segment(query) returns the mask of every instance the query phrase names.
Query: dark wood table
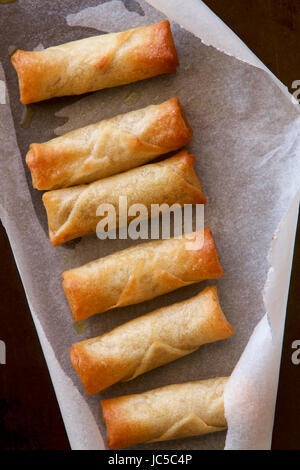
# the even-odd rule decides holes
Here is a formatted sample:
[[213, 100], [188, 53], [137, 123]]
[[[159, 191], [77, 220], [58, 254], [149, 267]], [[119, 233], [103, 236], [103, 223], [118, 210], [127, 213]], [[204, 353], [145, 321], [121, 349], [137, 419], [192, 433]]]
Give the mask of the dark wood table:
[[[1, 266], [0, 279], [0, 340], [5, 340], [7, 353], [7, 365], [0, 365], [0, 449], [37, 449], [70, 449], [59, 409], [46, 365], [19, 276], [5, 231], [1, 225], [0, 232]], [[300, 0], [206, 0], [205, 3], [238, 35], [292, 92], [292, 83], [296, 80], [300, 80], [299, 40], [300, 30]], [[300, 260], [300, 235], [298, 230], [297, 247], [295, 251], [292, 281], [290, 291], [278, 397], [272, 447], [276, 449], [300, 449], [300, 366], [293, 365], [291, 361], [291, 344], [296, 339], [300, 339], [300, 321], [297, 317], [299, 300], [296, 284], [299, 280]]]

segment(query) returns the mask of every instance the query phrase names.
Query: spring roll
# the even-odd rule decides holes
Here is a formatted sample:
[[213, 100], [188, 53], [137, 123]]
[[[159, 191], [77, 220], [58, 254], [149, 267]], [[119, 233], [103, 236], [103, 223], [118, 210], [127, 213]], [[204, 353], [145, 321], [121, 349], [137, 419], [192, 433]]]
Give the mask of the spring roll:
[[25, 104], [67, 95], [77, 95], [93, 91], [122, 85], [167, 73], [175, 73], [178, 65], [178, 59], [169, 22], [165, 20], [156, 24], [140, 27], [117, 33], [105, 34], [87, 38], [38, 51], [29, 51], [17, 50], [11, 59], [18, 76], [21, 102]]
[[187, 144], [192, 139], [192, 130], [187, 121], [178, 98], [174, 98], [158, 105], [153, 105], [99, 122], [71, 132], [42, 144], [34, 143], [30, 145], [30, 149], [26, 157], [26, 161], [31, 171], [33, 186], [41, 190], [48, 190], [86, 183], [107, 177], [130, 169], [146, 163], [157, 156], [177, 149]]
[[[175, 238], [147, 242], [104, 257], [77, 268], [66, 271], [62, 274], [63, 278], [63, 287], [75, 321], [82, 320], [94, 314], [103, 312], [118, 307], [139, 303], [153, 298], [181, 287], [207, 279], [221, 278], [224, 272], [219, 262], [218, 255], [210, 229], [207, 228], [201, 231]], [[195, 246], [190, 245], [192, 237], [195, 241]], [[201, 239], [202, 243], [197, 244], [197, 240]]]
[[205, 434], [223, 430], [227, 428], [224, 410], [224, 389], [229, 377], [222, 377], [205, 380], [171, 385], [137, 394], [101, 400], [103, 415], [107, 428], [107, 444], [110, 449], [118, 449], [128, 447], [136, 444], [170, 440]]
[[[78, 186], [46, 192], [43, 196], [43, 202], [47, 212], [50, 240], [55, 247], [69, 240], [95, 232], [100, 221], [107, 218], [106, 212], [101, 216], [97, 215], [97, 211], [100, 205], [109, 204], [114, 208], [116, 215], [116, 223], [114, 228], [119, 226], [119, 209], [120, 197], [126, 198], [128, 208], [134, 204], [143, 204], [147, 210], [148, 216], [151, 216], [151, 204], [166, 204], [170, 206], [177, 203], [180, 207], [186, 204], [205, 204], [205, 199], [199, 181], [194, 171], [195, 157], [184, 150], [175, 156], [158, 163], [147, 165], [85, 185]], [[136, 216], [127, 217], [128, 225]]]
[[73, 344], [70, 353], [71, 362], [82, 382], [87, 394], [94, 394], [120, 381], [129, 381], [146, 372], [182, 357], [197, 350], [201, 345], [225, 339], [233, 334], [233, 329], [226, 319], [219, 304], [216, 287], [208, 287], [194, 297], [156, 310], [122, 325], [101, 336]]

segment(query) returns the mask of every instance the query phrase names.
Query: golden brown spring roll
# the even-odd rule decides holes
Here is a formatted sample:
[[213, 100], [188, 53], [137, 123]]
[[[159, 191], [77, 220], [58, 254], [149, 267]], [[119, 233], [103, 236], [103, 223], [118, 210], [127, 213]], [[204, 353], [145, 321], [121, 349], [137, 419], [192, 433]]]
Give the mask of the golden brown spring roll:
[[192, 130], [187, 121], [178, 98], [174, 98], [158, 105], [153, 105], [99, 122], [71, 132], [42, 144], [35, 143], [31, 144], [26, 160], [31, 172], [33, 185], [36, 189], [47, 190], [71, 186], [90, 182], [110, 176], [146, 163], [157, 156], [177, 149], [187, 144], [192, 139]]
[[233, 334], [233, 329], [226, 319], [219, 304], [216, 287], [208, 287], [194, 297], [156, 310], [122, 325], [101, 336], [73, 344], [70, 353], [71, 362], [82, 382], [87, 394], [94, 394], [120, 381], [129, 381], [142, 374], [193, 352], [202, 345], [227, 338]]
[[110, 449], [118, 449], [128, 447], [136, 444], [170, 440], [221, 431], [227, 428], [224, 410], [224, 389], [229, 377], [221, 377], [205, 380], [171, 385], [151, 390], [141, 394], [137, 394], [101, 400], [103, 415], [107, 428], [107, 444]]
[[[107, 214], [102, 216], [96, 215], [98, 207], [102, 204], [110, 204], [114, 207], [116, 214], [116, 227], [119, 223], [119, 207], [120, 197], [126, 197], [128, 208], [136, 203], [143, 204], [147, 209], [150, 217], [151, 211], [151, 204], [166, 204], [170, 205], [177, 204], [181, 206], [185, 204], [200, 204], [205, 203], [205, 197], [202, 192], [200, 183], [194, 171], [195, 157], [184, 150], [175, 156], [158, 163], [147, 165], [85, 185], [46, 192], [43, 196], [43, 201], [47, 212], [50, 240], [55, 247], [69, 240], [95, 232], [98, 224]], [[136, 217], [128, 217], [127, 224]]]
[[[139, 303], [153, 298], [181, 287], [207, 279], [221, 278], [224, 272], [219, 262], [217, 252], [210, 229], [206, 228], [204, 233], [200, 231], [180, 237], [143, 243], [99, 259], [77, 268], [63, 272], [63, 287], [66, 295], [75, 321], [82, 320], [94, 314], [118, 307]], [[191, 236], [201, 239], [201, 235], [204, 243], [196, 244], [193, 249], [189, 246]]]
[[26, 104], [64, 95], [75, 95], [130, 83], [166, 73], [175, 73], [178, 65], [178, 59], [169, 22], [167, 20], [148, 26], [144, 26], [117, 33], [105, 34], [67, 43], [40, 51], [29, 51], [17, 50], [11, 59], [18, 75], [21, 103]]

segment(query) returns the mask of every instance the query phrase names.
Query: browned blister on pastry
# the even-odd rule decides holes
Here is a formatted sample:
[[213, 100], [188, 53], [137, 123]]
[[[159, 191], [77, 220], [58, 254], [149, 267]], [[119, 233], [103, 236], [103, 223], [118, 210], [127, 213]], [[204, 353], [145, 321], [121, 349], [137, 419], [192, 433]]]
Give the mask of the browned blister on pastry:
[[194, 232], [194, 237], [204, 241], [191, 247], [191, 234], [185, 235], [181, 238], [174, 238], [143, 243], [138, 245], [96, 260], [78, 268], [63, 272], [63, 287], [66, 295], [75, 321], [84, 319], [94, 314], [118, 307], [139, 303], [153, 298], [181, 287], [207, 279], [221, 278], [224, 273], [219, 261], [211, 230], [207, 227], [204, 231]]
[[107, 428], [107, 444], [110, 449], [116, 449], [128, 447], [136, 444], [170, 440], [210, 433], [227, 429], [227, 424], [224, 412], [224, 390], [229, 377], [221, 377], [205, 380], [171, 385], [148, 391], [144, 393], [119, 397], [110, 399], [101, 400], [103, 415]]
[[32, 143], [26, 157], [26, 161], [31, 171], [33, 186], [41, 190], [47, 190], [87, 183], [119, 173], [144, 164], [157, 156], [177, 149], [187, 144], [192, 139], [192, 130], [187, 121], [178, 98], [173, 98], [168, 101], [107, 119], [73, 131], [44, 143]]
[[178, 65], [178, 59], [169, 22], [165, 20], [149, 26], [138, 27], [124, 32], [107, 34], [87, 38], [52, 47], [39, 51], [29, 51], [17, 50], [11, 59], [18, 75], [20, 94], [20, 100], [25, 104], [66, 95], [76, 95], [130, 83], [166, 73], [175, 73]]
[[99, 337], [86, 340], [73, 344], [70, 353], [71, 362], [82, 382], [87, 394], [94, 394], [119, 381], [128, 381], [150, 370], [182, 357], [193, 352], [202, 345], [230, 337], [233, 333], [233, 329], [224, 316], [219, 303], [216, 287], [208, 287], [194, 297], [156, 310], [122, 325]]
[[[147, 210], [148, 216], [151, 217], [151, 205], [156, 204], [160, 205], [165, 204], [165, 208], [174, 204], [181, 206], [185, 204], [200, 204], [205, 203], [205, 197], [202, 192], [200, 183], [194, 171], [195, 157], [184, 150], [175, 156], [160, 162], [146, 165], [85, 185], [50, 191], [43, 194], [43, 202], [47, 212], [50, 241], [56, 246], [75, 238], [95, 232], [101, 221], [107, 218], [107, 213], [103, 211], [104, 216], [99, 215], [99, 208], [104, 207], [108, 204], [114, 208], [116, 216], [116, 227], [119, 227], [119, 210], [120, 198], [126, 198], [128, 209], [135, 204], [142, 204]], [[134, 219], [136, 216], [128, 216], [127, 223]]]

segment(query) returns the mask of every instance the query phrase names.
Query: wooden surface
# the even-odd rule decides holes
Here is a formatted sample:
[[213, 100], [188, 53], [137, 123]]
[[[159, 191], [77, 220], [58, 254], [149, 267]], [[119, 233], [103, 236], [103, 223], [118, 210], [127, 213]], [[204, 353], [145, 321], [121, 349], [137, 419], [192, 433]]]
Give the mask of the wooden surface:
[[[7, 351], [7, 365], [0, 365], [0, 449], [70, 449], [55, 396], [25, 296], [4, 229], [1, 225], [0, 232], [1, 266], [0, 299], [0, 340], [5, 340]], [[299, 41], [300, 27], [300, 0], [206, 0], [205, 3], [222, 18], [224, 22], [236, 32], [253, 51], [292, 92], [292, 82], [300, 79]], [[287, 327], [285, 339], [273, 442], [273, 449], [288, 448], [300, 449], [300, 392], [300, 366], [291, 366], [291, 340], [300, 339], [298, 312], [299, 296], [295, 285], [299, 277], [299, 245], [300, 241], [298, 236], [297, 258], [294, 262], [293, 280], [289, 300]], [[10, 8], [10, 4], [0, 7]]]

